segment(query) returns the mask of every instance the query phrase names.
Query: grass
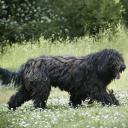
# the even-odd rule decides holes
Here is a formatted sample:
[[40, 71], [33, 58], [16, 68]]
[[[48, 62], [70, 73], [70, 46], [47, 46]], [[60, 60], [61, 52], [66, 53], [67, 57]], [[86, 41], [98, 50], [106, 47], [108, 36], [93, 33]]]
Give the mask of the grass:
[[[42, 128], [127, 128], [128, 126], [128, 86], [128, 69], [122, 75], [121, 79], [117, 81], [113, 81], [108, 87], [114, 89], [117, 96], [121, 103], [121, 105], [117, 107], [115, 106], [108, 107], [106, 106], [104, 107], [99, 104], [95, 103], [89, 106], [85, 101], [83, 106], [76, 109], [72, 108], [68, 106], [68, 98], [69, 98], [68, 94], [57, 89], [52, 89], [52, 91], [48, 101], [48, 109], [44, 110], [34, 109], [32, 105], [32, 100], [26, 103], [15, 111], [9, 111], [7, 107], [7, 103], [10, 96], [15, 93], [16, 89], [12, 87], [7, 87], [1, 86], [0, 89], [0, 128], [37, 128], [35, 127]], [[102, 38], [98, 40], [94, 40], [93, 38], [86, 37], [79, 39], [76, 43], [75, 41], [69, 42], [68, 40], [62, 43], [57, 42], [53, 44], [43, 39], [40, 39], [40, 44], [22, 45], [15, 45], [11, 48], [9, 48], [6, 54], [0, 56], [0, 66], [8, 69], [15, 70], [19, 68], [21, 64], [25, 62], [29, 58], [34, 57], [45, 54], [46, 55], [72, 55], [77, 56], [86, 55], [90, 53], [98, 51], [105, 48], [114, 48], [119, 50], [123, 55], [125, 59], [126, 65], [128, 65], [128, 37], [127, 33], [124, 29], [121, 28], [120, 27], [116, 37], [110, 40], [107, 32], [102, 34]]]
[[[64, 96], [60, 95], [59, 99], [55, 97], [50, 97], [48, 101], [48, 109], [42, 110], [38, 109], [34, 109], [31, 101], [26, 103], [15, 111], [9, 111], [6, 107], [6, 105], [1, 105], [0, 108], [0, 128], [28, 128], [37, 128], [35, 127], [42, 128], [92, 128], [127, 128], [128, 124], [127, 120], [128, 120], [128, 93], [118, 93], [119, 98], [121, 101], [121, 106], [118, 107], [114, 106], [108, 107], [106, 106], [104, 107], [99, 104], [94, 104], [90, 106], [85, 103], [84, 103], [83, 107], [80, 107], [75, 109], [68, 106], [68, 98]], [[53, 90], [56, 91], [58, 90]]]

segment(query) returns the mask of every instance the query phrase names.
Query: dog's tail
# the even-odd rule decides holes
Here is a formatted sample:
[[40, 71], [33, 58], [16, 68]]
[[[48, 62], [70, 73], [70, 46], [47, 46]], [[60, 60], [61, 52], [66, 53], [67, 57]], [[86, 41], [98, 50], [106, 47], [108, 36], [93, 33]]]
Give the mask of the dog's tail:
[[16, 85], [18, 79], [18, 75], [19, 77], [18, 73], [10, 71], [6, 69], [2, 68], [0, 68], [0, 80], [2, 83], [2, 85], [6, 85], [6, 86], [12, 83], [13, 81]]

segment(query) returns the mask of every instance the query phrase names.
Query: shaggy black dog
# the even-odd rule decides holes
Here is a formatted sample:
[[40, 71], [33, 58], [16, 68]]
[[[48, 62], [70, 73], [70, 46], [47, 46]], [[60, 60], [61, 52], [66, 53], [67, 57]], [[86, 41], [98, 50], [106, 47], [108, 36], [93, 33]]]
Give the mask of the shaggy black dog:
[[0, 68], [0, 73], [2, 80], [3, 78], [3, 83], [7, 83], [11, 81], [13, 79], [15, 82], [15, 84], [20, 84], [19, 89], [16, 94], [11, 97], [9, 103], [8, 102], [9, 108], [15, 109], [25, 102], [31, 99], [34, 101], [34, 106], [37, 107], [45, 108], [46, 104], [51, 88], [51, 86], [58, 87], [62, 90], [63, 90], [67, 91], [70, 95], [70, 100], [69, 104], [75, 107], [81, 104], [86, 98], [90, 98], [90, 103], [96, 100], [96, 101], [101, 102], [104, 106], [105, 104], [109, 105], [113, 104], [115, 105], [119, 105], [119, 103], [115, 96], [113, 92], [108, 90], [107, 86], [112, 80], [117, 78], [118, 80], [120, 77], [120, 73], [122, 73], [126, 67], [124, 63], [124, 60], [121, 54], [117, 51], [113, 49], [105, 49], [101, 51], [90, 55], [77, 58], [77, 57], [50, 56], [43, 56], [33, 59], [28, 60], [20, 69], [19, 71], [15, 72], [11, 72], [5, 69]]

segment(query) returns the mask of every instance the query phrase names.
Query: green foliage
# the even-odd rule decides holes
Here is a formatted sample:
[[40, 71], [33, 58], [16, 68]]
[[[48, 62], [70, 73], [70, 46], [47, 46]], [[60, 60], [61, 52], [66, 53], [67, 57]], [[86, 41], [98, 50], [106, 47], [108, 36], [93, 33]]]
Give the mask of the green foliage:
[[114, 30], [118, 23], [119, 23], [120, 17], [120, 4], [115, 2], [114, 0], [89, 0], [79, 0], [81, 1], [75, 0], [49, 0], [48, 3], [49, 7], [49, 11], [51, 8], [51, 11], [49, 15], [49, 18], [51, 22], [48, 23], [48, 28], [43, 35], [44, 35], [44, 37], [52, 38], [53, 40], [56, 39], [58, 40], [59, 38], [66, 39], [68, 36], [70, 39], [74, 39], [76, 37], [81, 37], [88, 34], [91, 35], [95, 35], [101, 31], [108, 29]]
[[[0, 37], [0, 46], [3, 47], [9, 44], [10, 45], [15, 42], [18, 41], [21, 43], [21, 41], [26, 40], [28, 40], [32, 38], [37, 36], [39, 39], [39, 36], [37, 30], [35, 26], [35, 22], [37, 24], [40, 12], [40, 6], [39, 8], [36, 2], [38, 1], [34, 0], [10, 0], [0, 0]], [[38, 34], [35, 34], [36, 33]]]
[[116, 3], [115, 0], [80, 0], [45, 0], [0, 0], [0, 47], [2, 48], [7, 45], [11, 45], [13, 43], [17, 42], [22, 43], [23, 40], [27, 41], [31, 39], [39, 39], [40, 36], [44, 36], [45, 39], [50, 39], [54, 40], [65, 39], [69, 38], [70, 39], [75, 39], [73, 38], [84, 36], [85, 34], [94, 35], [105, 29], [111, 29], [113, 30], [119, 22], [120, 16], [120, 4]]
[[[82, 36], [86, 34], [94, 34], [94, 35], [105, 29], [111, 28], [112, 29], [119, 23], [120, 15], [120, 5], [113, 0], [109, 1], [111, 0], [79, 0], [81, 1], [73, 0], [67, 0], [66, 2], [63, 0], [60, 1], [63, 3], [59, 4], [56, 4], [60, 2], [56, 0], [56, 2], [52, 3], [53, 6], [57, 6], [56, 8], [60, 10], [62, 10], [61, 16], [65, 18], [63, 19], [66, 19], [65, 23], [64, 23], [66, 27], [65, 28], [67, 31], [67, 36], [72, 37], [70, 38], [78, 37]], [[59, 10], [58, 12], [60, 12]], [[63, 24], [62, 26], [64, 26]]]
[[120, 0], [120, 2], [122, 6], [122, 14], [123, 22], [128, 28], [128, 0]]

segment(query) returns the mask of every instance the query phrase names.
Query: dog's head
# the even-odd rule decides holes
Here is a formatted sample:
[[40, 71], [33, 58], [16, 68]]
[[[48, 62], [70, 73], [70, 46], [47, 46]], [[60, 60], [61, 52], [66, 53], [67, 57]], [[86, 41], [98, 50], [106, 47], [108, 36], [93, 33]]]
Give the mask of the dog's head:
[[120, 74], [125, 70], [126, 66], [124, 62], [124, 60], [121, 54], [117, 51], [113, 49], [106, 49], [100, 52], [99, 53], [98, 62], [97, 60], [98, 71], [101, 77], [105, 77], [111, 79], [109, 80], [116, 79], [120, 79]]
[[[111, 72], [114, 79], [120, 79], [120, 75], [126, 68], [126, 64], [125, 66], [124, 61], [121, 56], [117, 56], [119, 57], [113, 58], [110, 62], [110, 72]], [[117, 58], [117, 59], [116, 60], [116, 58]]]

